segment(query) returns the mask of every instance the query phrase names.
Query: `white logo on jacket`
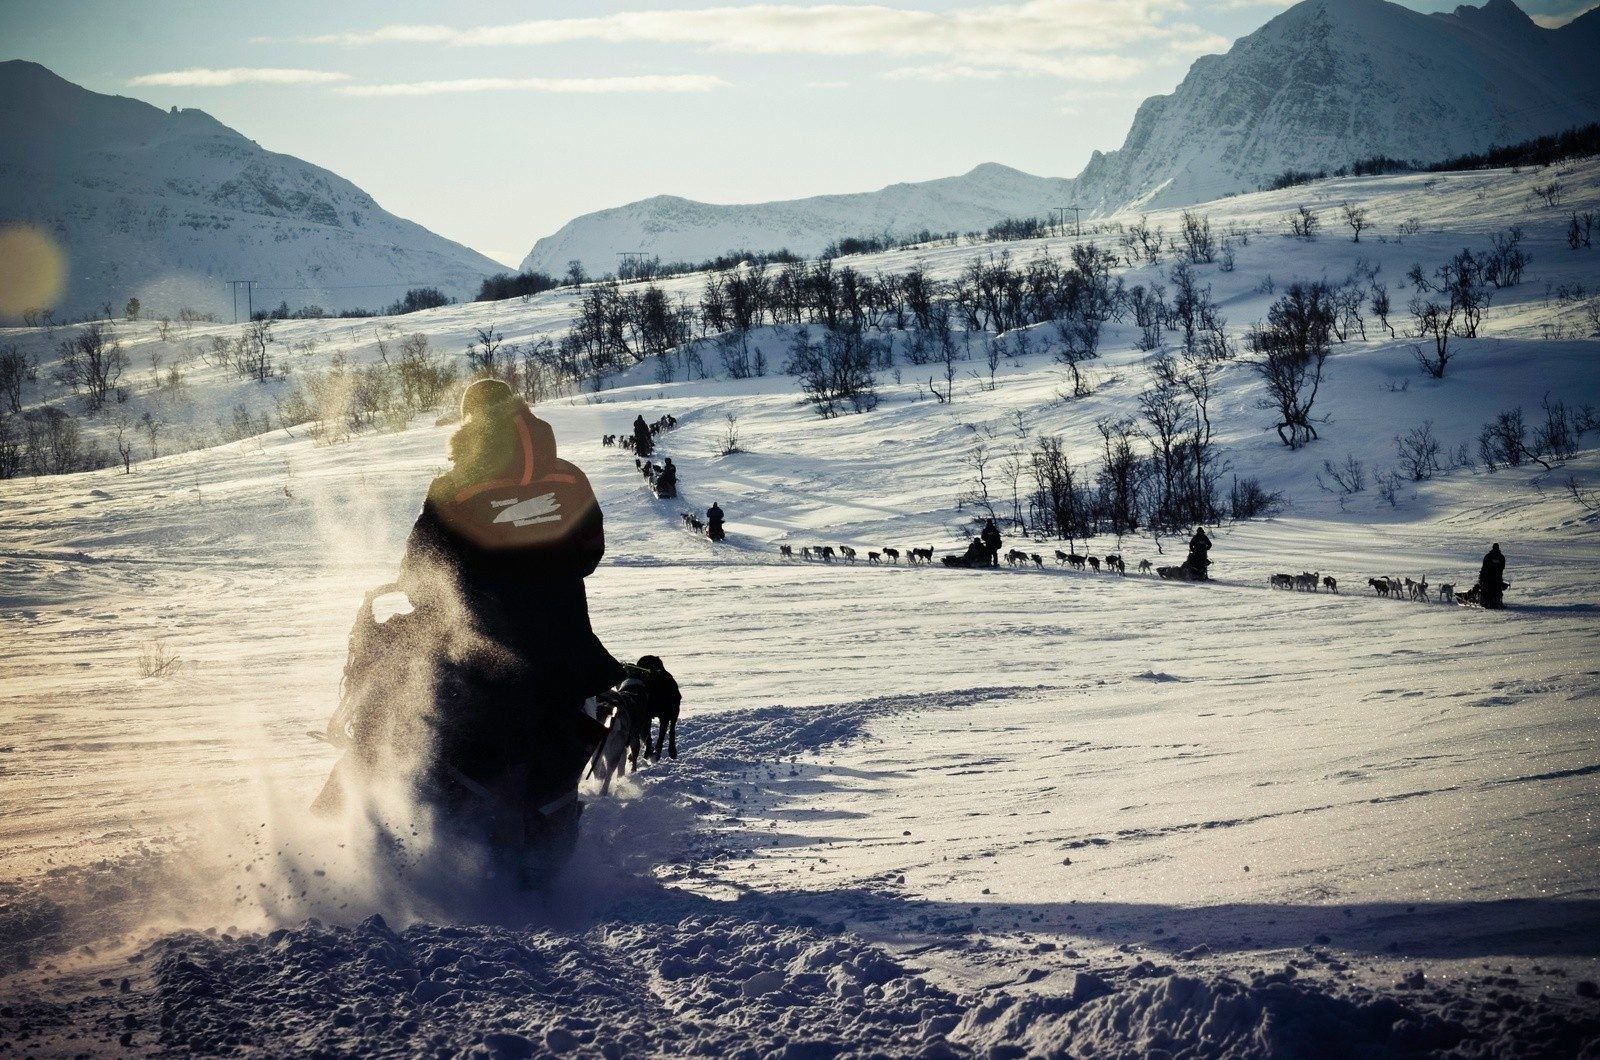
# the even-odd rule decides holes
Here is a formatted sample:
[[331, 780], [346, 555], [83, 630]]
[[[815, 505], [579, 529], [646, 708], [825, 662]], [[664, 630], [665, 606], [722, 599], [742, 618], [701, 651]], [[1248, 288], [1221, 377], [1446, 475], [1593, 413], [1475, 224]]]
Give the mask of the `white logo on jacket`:
[[492, 508], [501, 509], [494, 519], [494, 524], [509, 522], [518, 528], [540, 523], [560, 521], [559, 506], [553, 492], [520, 501], [515, 498], [488, 502]]

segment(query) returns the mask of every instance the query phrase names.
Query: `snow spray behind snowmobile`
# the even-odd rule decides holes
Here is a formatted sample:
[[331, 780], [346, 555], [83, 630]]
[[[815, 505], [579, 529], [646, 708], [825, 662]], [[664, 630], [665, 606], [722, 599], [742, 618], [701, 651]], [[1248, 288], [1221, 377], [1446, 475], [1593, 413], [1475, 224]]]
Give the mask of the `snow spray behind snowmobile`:
[[[517, 861], [519, 874], [534, 882], [548, 878], [570, 854], [577, 833], [579, 776], [604, 732], [584, 704], [623, 679], [623, 670], [590, 628], [584, 583], [605, 552], [601, 511], [587, 480], [577, 467], [556, 457], [554, 433], [503, 382], [486, 378], [469, 386], [462, 399], [463, 424], [450, 439], [451, 470], [435, 480], [409, 537], [398, 583], [367, 595], [352, 633], [341, 702], [324, 738], [347, 750], [317, 805], [329, 813], [348, 787], [406, 780], [420, 807], [456, 831], [481, 833], [497, 856]], [[413, 608], [379, 622], [372, 605], [385, 591], [402, 590]]]
[[506, 732], [485, 716], [511, 691], [502, 675], [485, 671], [443, 644], [453, 638], [439, 627], [444, 617], [420, 608], [399, 609], [380, 622], [374, 605], [388, 596], [401, 600], [400, 585], [390, 584], [367, 592], [352, 629], [339, 704], [324, 731], [309, 734], [341, 750], [341, 756], [311, 808], [325, 818], [356, 808], [376, 825], [384, 816], [375, 793], [397, 789], [413, 815], [410, 821], [388, 821], [384, 828], [396, 834], [421, 823], [443, 832], [450, 841], [480, 845], [496, 872], [509, 872], [526, 885], [542, 885], [561, 871], [575, 850], [582, 806], [577, 793], [578, 771], [606, 735], [606, 729], [585, 712], [525, 727], [526, 748], [485, 770], [478, 731]]

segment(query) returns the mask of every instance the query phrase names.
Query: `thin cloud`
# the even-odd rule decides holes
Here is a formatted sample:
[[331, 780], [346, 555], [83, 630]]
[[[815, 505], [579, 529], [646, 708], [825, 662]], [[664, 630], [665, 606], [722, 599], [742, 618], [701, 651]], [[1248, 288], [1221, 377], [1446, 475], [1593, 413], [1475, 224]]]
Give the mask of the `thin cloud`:
[[298, 38], [303, 42], [351, 47], [395, 43], [472, 47], [549, 45], [585, 41], [699, 46], [719, 52], [897, 56], [940, 55], [1048, 54], [1161, 42], [1177, 34], [1163, 23], [1167, 15], [1187, 10], [1187, 0], [1029, 0], [940, 12], [873, 5], [777, 4], [618, 13], [599, 17], [532, 20], [476, 27], [395, 23], [370, 30]]
[[1580, 0], [1576, 3], [1553, 3], [1546, 5], [1553, 10], [1547, 11], [1529, 11], [1529, 15], [1535, 23], [1545, 28], [1558, 28], [1591, 11], [1600, 8], [1600, 3]]
[[1234, 42], [1229, 38], [1192, 26], [1176, 27], [1176, 35], [1166, 43], [1166, 49], [1169, 54], [1184, 58], [1189, 58], [1204, 54], [1224, 53], [1230, 49]]
[[285, 68], [193, 68], [184, 70], [161, 72], [136, 76], [129, 81], [130, 86], [197, 87], [223, 87], [248, 84], [287, 85], [321, 85], [349, 80], [349, 75], [341, 72]]
[[634, 76], [579, 78], [523, 78], [487, 77], [365, 85], [342, 85], [334, 91], [347, 95], [361, 97], [396, 97], [470, 93], [518, 91], [563, 94], [674, 93], [707, 92], [732, 86], [722, 78], [710, 75], [640, 75]]
[[1014, 56], [999, 58], [984, 58], [972, 63], [918, 65], [894, 68], [883, 73], [881, 79], [893, 81], [917, 80], [931, 82], [945, 82], [963, 80], [994, 80], [1014, 75], [1045, 76], [1072, 81], [1101, 82], [1125, 80], [1139, 74], [1144, 65], [1135, 59], [1115, 54], [1092, 54], [1062, 58], [1043, 56]]

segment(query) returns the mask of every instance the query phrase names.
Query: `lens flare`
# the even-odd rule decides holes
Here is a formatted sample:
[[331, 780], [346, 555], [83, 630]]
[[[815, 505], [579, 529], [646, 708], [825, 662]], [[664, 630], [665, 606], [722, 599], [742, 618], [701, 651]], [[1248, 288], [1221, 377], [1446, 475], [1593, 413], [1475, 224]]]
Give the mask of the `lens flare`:
[[54, 239], [34, 226], [18, 225], [0, 228], [0, 317], [17, 318], [29, 310], [53, 308], [62, 296], [66, 274], [66, 255]]

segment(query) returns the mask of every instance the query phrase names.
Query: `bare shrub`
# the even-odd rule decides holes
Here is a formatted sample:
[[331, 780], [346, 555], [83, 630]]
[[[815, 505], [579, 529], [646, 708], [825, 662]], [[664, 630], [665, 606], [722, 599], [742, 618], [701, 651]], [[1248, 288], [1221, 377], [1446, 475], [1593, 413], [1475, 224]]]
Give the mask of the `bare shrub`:
[[1434, 434], [1431, 421], [1425, 421], [1421, 426], [1413, 428], [1404, 435], [1395, 437], [1398, 461], [1401, 469], [1413, 481], [1423, 481], [1431, 478], [1440, 468], [1440, 458], [1441, 445]]
[[1391, 469], [1378, 473], [1375, 478], [1380, 497], [1393, 507], [1397, 506], [1404, 479], [1399, 473]]
[[1531, 190], [1534, 197], [1548, 208], [1558, 207], [1564, 200], [1566, 188], [1559, 180], [1552, 180], [1545, 185], [1534, 185]]
[[[1348, 454], [1343, 465], [1336, 465], [1330, 460], [1324, 460], [1322, 471], [1316, 474], [1315, 478], [1320, 488], [1327, 492], [1334, 493], [1344, 496], [1362, 492], [1366, 489], [1367, 482], [1364, 464], [1352, 454]], [[1328, 476], [1325, 482], [1323, 475]]]
[[1285, 496], [1280, 492], [1265, 490], [1255, 477], [1241, 479], [1235, 476], [1229, 493], [1229, 514], [1231, 519], [1240, 520], [1259, 518], [1271, 518], [1283, 513], [1289, 507]]
[[1492, 472], [1501, 467], [1518, 467], [1531, 460], [1550, 471], [1551, 465], [1540, 458], [1527, 444], [1527, 429], [1522, 409], [1518, 407], [1501, 413], [1483, 427], [1478, 440], [1479, 455], [1487, 470]]
[[103, 408], [129, 362], [119, 342], [113, 337], [109, 324], [90, 320], [77, 334], [60, 345], [61, 363], [56, 375], [60, 381], [85, 394], [86, 406], [92, 412]]
[[1305, 241], [1315, 240], [1321, 225], [1320, 219], [1310, 208], [1302, 204], [1292, 214], [1286, 215], [1284, 219], [1289, 227], [1291, 237]]
[[787, 372], [798, 377], [801, 388], [818, 413], [825, 418], [837, 416], [846, 405], [857, 412], [867, 411], [877, 406], [876, 380], [872, 370], [872, 352], [864, 336], [851, 329], [825, 328], [821, 343], [812, 343], [808, 328], [800, 328], [791, 344]]
[[436, 408], [455, 385], [458, 377], [456, 366], [430, 348], [427, 336], [421, 333], [415, 333], [401, 340], [394, 368], [401, 402], [407, 411], [421, 411]]
[[727, 456], [743, 452], [740, 441], [739, 419], [737, 414], [729, 412], [725, 417], [724, 428], [718, 445], [718, 455]]
[[139, 674], [145, 679], [172, 677], [182, 669], [183, 664], [164, 639], [159, 637], [142, 645], [137, 665]]

